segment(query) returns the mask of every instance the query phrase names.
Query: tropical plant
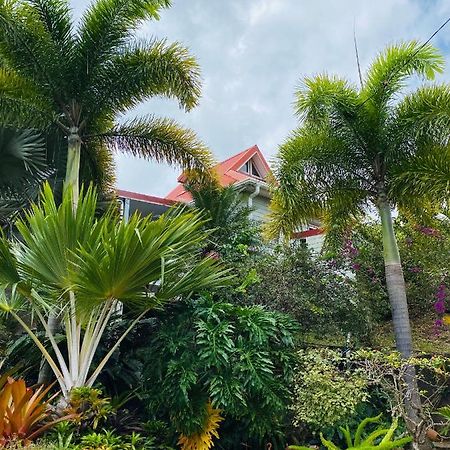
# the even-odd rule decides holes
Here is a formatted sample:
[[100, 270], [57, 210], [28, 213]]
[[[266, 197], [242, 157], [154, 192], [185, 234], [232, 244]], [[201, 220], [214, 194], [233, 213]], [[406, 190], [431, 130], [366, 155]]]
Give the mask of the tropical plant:
[[15, 380], [7, 376], [3, 376], [0, 380], [0, 445], [6, 446], [13, 442], [20, 442], [26, 444], [32, 441], [60, 421], [69, 419], [75, 416], [70, 415], [58, 418], [54, 420], [49, 420], [49, 403], [43, 400], [52, 386], [45, 388], [43, 386], [39, 387], [36, 391], [26, 386], [24, 379]]
[[[397, 439], [393, 439], [393, 436], [398, 426], [398, 420], [394, 418], [394, 420], [389, 428], [378, 427], [372, 432], [364, 438], [366, 426], [372, 423], [379, 423], [382, 416], [382, 414], [375, 417], [368, 417], [361, 421], [357, 428], [353, 439], [349, 427], [341, 427], [341, 431], [345, 437], [346, 443], [346, 449], [369, 449], [373, 450], [378, 449], [382, 450], [383, 449], [389, 450], [395, 448], [402, 448], [412, 440], [410, 436]], [[329, 440], [325, 439], [321, 432], [320, 436], [322, 444], [329, 450], [339, 450], [338, 446]], [[310, 447], [291, 445], [286, 448], [289, 450], [306, 450]]]
[[252, 259], [253, 267], [256, 274], [255, 279], [246, 289], [245, 295], [235, 301], [246, 304], [260, 304], [270, 309], [290, 314], [296, 319], [302, 332], [302, 338], [317, 341], [344, 345], [349, 332], [356, 341], [370, 338], [368, 331], [373, 323], [369, 301], [357, 296], [357, 286], [353, 279], [344, 271], [335, 266], [332, 261], [327, 261], [314, 256], [306, 245], [297, 241], [288, 246], [277, 246], [263, 251]]
[[99, 424], [107, 420], [108, 416], [113, 413], [113, 408], [109, 399], [102, 396], [102, 390], [84, 386], [82, 387], [73, 388], [70, 393], [69, 405], [65, 410], [75, 416], [81, 428], [88, 428], [95, 430]]
[[298, 350], [292, 393], [293, 426], [298, 427], [304, 424], [316, 431], [336, 426], [355, 414], [357, 407], [369, 399], [368, 383], [362, 371], [346, 367], [348, 361], [336, 351], [325, 349], [313, 349], [309, 350]]
[[213, 251], [229, 259], [242, 257], [249, 247], [256, 246], [259, 242], [259, 233], [258, 226], [251, 221], [250, 217], [251, 209], [245, 205], [242, 200], [241, 193], [233, 186], [222, 187], [213, 179], [202, 182], [194, 181], [188, 181], [185, 185], [186, 190], [192, 195], [194, 205], [198, 210], [202, 211], [207, 221], [206, 228], [212, 230], [210, 234], [209, 243], [205, 251]]
[[219, 435], [218, 430], [220, 422], [224, 420], [220, 415], [220, 410], [213, 408], [210, 401], [206, 406], [206, 418], [201, 431], [187, 436], [181, 433], [178, 443], [180, 445], [182, 450], [208, 450], [214, 446], [213, 438], [219, 439]]
[[[306, 224], [312, 217], [320, 217], [328, 233], [328, 241], [342, 237], [349, 226], [365, 217], [369, 206], [375, 207], [381, 217], [386, 281], [392, 313], [397, 349], [408, 359], [412, 352], [411, 332], [402, 266], [393, 227], [392, 208], [396, 207], [415, 216], [425, 215], [433, 204], [443, 204], [446, 191], [425, 191], [412, 182], [413, 178], [401, 175], [418, 167], [417, 158], [438, 154], [444, 173], [449, 162], [444, 156], [450, 125], [449, 103], [450, 99], [450, 87], [446, 85], [424, 86], [399, 99], [403, 87], [410, 76], [416, 74], [431, 79], [443, 70], [444, 61], [440, 53], [430, 44], [423, 44], [414, 41], [388, 47], [373, 62], [359, 90], [345, 80], [325, 75], [305, 79], [303, 87], [297, 92], [296, 111], [303, 122], [280, 148], [275, 174], [276, 182], [271, 210], [272, 220], [268, 231], [273, 237], [282, 231], [287, 238], [298, 226]], [[408, 426], [423, 435], [425, 431], [420, 414], [420, 400], [412, 367], [408, 376], [411, 395]]]
[[83, 181], [95, 181], [103, 190], [111, 187], [113, 163], [111, 150], [119, 150], [134, 155], [180, 165], [186, 168], [204, 170], [210, 166], [210, 154], [191, 131], [181, 127], [171, 120], [152, 117], [117, 122], [119, 116], [150, 97], [159, 96], [176, 99], [182, 108], [189, 110], [197, 105], [200, 93], [199, 67], [194, 59], [182, 45], [155, 39], [146, 41], [135, 39], [135, 30], [145, 20], [159, 18], [159, 11], [170, 6], [170, 0], [97, 0], [91, 4], [77, 25], [72, 20], [69, 0], [18, 1], [0, 3], [0, 100], [3, 113], [8, 110], [9, 116], [26, 120], [46, 133], [54, 143], [48, 155], [60, 173], [66, 171], [65, 182], [73, 188], [73, 202], [77, 203], [80, 167]]
[[[127, 223], [112, 209], [100, 218], [96, 217], [97, 196], [91, 187], [82, 195], [77, 210], [72, 209], [73, 197], [69, 189], [60, 206], [56, 206], [51, 187], [47, 184], [44, 188], [41, 201], [17, 225], [21, 241], [0, 239], [0, 283], [2, 297], [0, 308], [17, 320], [37, 345], [56, 376], [64, 396], [68, 400], [73, 387], [92, 386], [105, 365], [124, 338], [136, 324], [149, 310], [179, 296], [215, 286], [222, 286], [226, 281], [225, 273], [212, 258], [199, 259], [199, 247], [206, 238], [198, 214], [180, 212], [162, 216], [153, 222], [150, 217], [142, 219], [135, 214]], [[139, 314], [116, 340], [115, 344], [91, 372], [91, 365], [100, 341], [113, 313], [119, 308], [121, 304], [127, 304], [138, 310]], [[30, 325], [19, 313], [24, 306], [30, 309], [46, 331], [56, 357], [51, 356]], [[47, 316], [53, 311], [57, 311], [63, 323], [67, 347], [67, 360], [57, 344], [54, 335], [47, 325]]]
[[43, 139], [36, 131], [29, 129], [18, 130], [13, 128], [0, 126], [0, 221], [4, 221], [16, 213], [21, 206], [28, 203], [30, 199], [35, 199], [40, 188], [40, 183], [51, 175], [52, 172], [46, 164], [46, 150]]
[[[348, 449], [353, 448], [368, 449], [366, 448], [379, 449], [384, 449], [389, 450], [395, 448], [402, 448], [413, 439], [409, 436], [397, 439], [393, 439], [394, 434], [398, 426], [398, 419], [394, 419], [394, 420], [389, 428], [383, 428], [380, 426], [366, 437], [363, 438], [367, 425], [379, 422], [382, 415], [377, 415], [379, 416], [364, 419], [357, 427], [353, 440], [349, 428], [342, 428], [341, 430], [345, 437]], [[329, 450], [337, 450], [337, 447], [332, 442], [327, 440], [321, 434], [321, 443]], [[379, 438], [380, 440], [376, 443]]]
[[[270, 312], [259, 306], [243, 307], [220, 301], [216, 301], [209, 295], [196, 300], [192, 299], [176, 305], [166, 311], [159, 319], [160, 325], [153, 332], [147, 348], [143, 349], [144, 365], [144, 391], [148, 400], [149, 413], [169, 418], [177, 431], [185, 436], [192, 436], [204, 432], [209, 415], [206, 406], [210, 400], [213, 409], [220, 409], [224, 420], [220, 427], [226, 428], [231, 421], [235, 430], [240, 423], [247, 434], [242, 439], [252, 437], [261, 440], [268, 436], [272, 437], [283, 431], [290, 394], [289, 390], [294, 363], [294, 351], [293, 334], [296, 326], [286, 315]], [[220, 444], [225, 436], [220, 431]], [[159, 389], [149, 388], [157, 384]]]
[[[448, 219], [441, 220], [434, 218], [424, 224], [418, 224], [401, 215], [394, 222], [394, 228], [403, 265], [410, 316], [417, 318], [426, 315], [431, 316], [437, 312], [440, 317], [445, 310], [445, 305], [441, 305], [439, 301], [439, 293], [440, 287], [450, 284], [448, 269], [450, 265], [450, 223]], [[347, 238], [344, 250], [337, 257], [338, 261], [343, 259], [347, 268], [353, 271], [356, 281], [355, 285], [358, 292], [358, 297], [362, 299], [370, 296], [370, 306], [377, 316], [384, 320], [390, 318], [388, 308], [388, 299], [384, 274], [384, 265], [382, 251], [382, 230], [380, 224], [375, 222], [369, 222], [353, 227]]]

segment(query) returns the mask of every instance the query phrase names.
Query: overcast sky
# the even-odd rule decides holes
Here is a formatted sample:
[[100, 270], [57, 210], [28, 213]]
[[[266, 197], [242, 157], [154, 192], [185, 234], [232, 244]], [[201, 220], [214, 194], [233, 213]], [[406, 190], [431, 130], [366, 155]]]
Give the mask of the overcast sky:
[[[172, 8], [162, 12], [160, 21], [145, 23], [138, 36], [163, 38], [184, 43], [197, 58], [202, 70], [203, 93], [200, 105], [190, 113], [180, 112], [175, 101], [152, 99], [131, 112], [129, 116], [152, 114], [174, 118], [180, 123], [195, 130], [199, 136], [211, 149], [217, 160], [222, 160], [251, 146], [257, 144], [270, 162], [280, 144], [297, 123], [292, 111], [293, 93], [303, 77], [323, 72], [340, 75], [356, 82], [357, 78], [353, 38], [354, 26], [357, 36], [361, 63], [364, 70], [375, 55], [389, 43], [412, 39], [426, 40], [450, 15], [450, 0], [173, 0]], [[165, 196], [176, 184], [177, 170], [118, 154], [117, 159], [117, 188], [161, 196]], [[431, 41], [445, 53], [448, 67], [441, 79], [450, 79], [450, 23]], [[86, 0], [72, 0], [75, 16], [79, 16], [90, 2]]]

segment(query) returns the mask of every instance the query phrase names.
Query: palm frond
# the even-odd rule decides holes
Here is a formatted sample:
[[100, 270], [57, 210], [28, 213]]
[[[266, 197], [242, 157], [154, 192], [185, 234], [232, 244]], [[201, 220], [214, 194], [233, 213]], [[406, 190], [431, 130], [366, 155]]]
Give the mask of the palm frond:
[[[299, 227], [307, 225], [311, 219], [318, 219], [323, 220], [328, 216], [336, 216], [358, 210], [361, 201], [373, 187], [370, 177], [361, 165], [362, 158], [352, 153], [352, 147], [343, 140], [335, 137], [326, 126], [318, 127], [305, 125], [294, 132], [291, 136], [279, 149], [278, 163], [274, 169], [275, 182], [273, 199], [271, 205], [270, 222], [266, 229], [266, 234], [273, 236], [280, 232], [287, 237]], [[348, 203], [341, 207], [344, 198], [348, 199]]]
[[48, 94], [58, 96], [61, 92], [61, 83], [63, 82], [65, 73], [61, 69], [64, 59], [60, 61], [61, 53], [47, 30], [38, 13], [30, 3], [20, 2], [2, 2], [0, 6], [0, 52], [9, 67], [13, 68], [27, 78], [32, 79], [40, 93], [44, 95]]
[[450, 86], [446, 84], [441, 84], [437, 85], [424, 86], [405, 96], [395, 109], [395, 124], [397, 128], [396, 133], [407, 139], [414, 135], [416, 140], [426, 139], [437, 144], [446, 144], [450, 135]]
[[53, 174], [53, 169], [47, 165], [45, 143], [41, 135], [34, 130], [27, 129], [23, 130], [19, 130], [0, 126], [0, 214], [5, 217], [11, 215], [15, 209], [19, 209], [35, 198], [41, 184]]
[[447, 204], [450, 200], [450, 146], [442, 147], [438, 146], [432, 147], [427, 145], [427, 151], [423, 151], [417, 155], [407, 160], [403, 163], [393, 168], [390, 181], [391, 197], [397, 199], [401, 203], [407, 203], [421, 198], [436, 201], [439, 205]]
[[86, 91], [84, 103], [92, 105], [90, 113], [94, 116], [115, 115], [137, 105], [141, 101], [153, 96], [161, 96], [178, 99], [180, 106], [188, 110], [196, 106], [200, 95], [200, 76], [199, 67], [194, 57], [189, 54], [186, 48], [177, 43], [168, 44], [165, 40], [156, 40], [149, 42], [142, 42], [128, 46], [109, 60], [107, 64], [98, 69], [96, 77], [92, 82], [92, 88]]
[[327, 75], [319, 75], [312, 78], [305, 78], [300, 89], [296, 93], [295, 109], [296, 113], [301, 119], [305, 119], [312, 123], [322, 122], [336, 115], [346, 120], [350, 119], [355, 114], [355, 107], [358, 101], [358, 93], [355, 87], [350, 84], [345, 80], [335, 77], [331, 77]]
[[110, 148], [136, 156], [161, 162], [165, 162], [189, 170], [197, 170], [201, 172], [208, 172], [212, 166], [213, 162], [210, 151], [200, 142], [194, 132], [180, 126], [172, 120], [149, 117], [145, 119], [137, 119], [117, 126], [108, 132], [92, 137], [108, 144]]
[[42, 128], [46, 126], [53, 118], [53, 111], [48, 101], [39, 91], [33, 82], [14, 71], [8, 68], [0, 68], [0, 122], [6, 124], [17, 126], [34, 126]]
[[50, 35], [52, 39], [64, 53], [65, 58], [69, 57], [71, 52], [73, 51], [75, 42], [72, 33], [72, 19], [71, 15], [70, 4], [68, 0], [27, 0], [38, 14], [47, 31]]
[[80, 86], [92, 84], [86, 81], [94, 77], [97, 70], [114, 52], [119, 47], [127, 42], [136, 28], [144, 19], [159, 19], [159, 10], [170, 6], [170, 0], [98, 0], [90, 6], [83, 16], [78, 34], [79, 38], [79, 70]]
[[361, 100], [382, 109], [391, 100], [393, 95], [396, 94], [403, 88], [407, 78], [414, 74], [421, 76], [427, 79], [433, 79], [436, 73], [442, 73], [444, 66], [444, 59], [441, 53], [431, 44], [423, 44], [417, 41], [410, 41], [390, 46], [380, 53], [370, 67], [363, 83], [363, 89], [361, 93]]

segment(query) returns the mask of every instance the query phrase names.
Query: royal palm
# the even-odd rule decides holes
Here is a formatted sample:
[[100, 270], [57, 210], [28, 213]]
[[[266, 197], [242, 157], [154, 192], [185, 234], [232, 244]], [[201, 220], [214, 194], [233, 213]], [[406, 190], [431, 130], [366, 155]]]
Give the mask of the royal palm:
[[55, 146], [51, 150], [51, 161], [61, 171], [66, 166], [66, 183], [74, 189], [73, 197], [76, 204], [81, 163], [82, 181], [91, 180], [106, 188], [111, 187], [113, 171], [112, 150], [116, 149], [147, 158], [181, 165], [185, 168], [203, 170], [211, 165], [209, 153], [191, 131], [182, 128], [169, 119], [159, 119], [152, 116], [141, 119], [118, 121], [118, 117], [150, 97], [159, 96], [176, 99], [181, 107], [188, 110], [196, 106], [200, 93], [199, 68], [194, 58], [178, 43], [170, 44], [163, 40], [139, 40], [134, 37], [137, 27], [146, 19], [158, 19], [159, 10], [170, 6], [170, 0], [97, 0], [91, 4], [77, 25], [73, 21], [68, 0], [20, 0], [12, 2], [1, 0], [0, 5], [0, 112], [2, 120], [5, 110], [11, 116], [20, 117], [45, 131]]
[[[374, 60], [359, 88], [343, 79], [326, 75], [305, 79], [303, 85], [296, 93], [296, 111], [301, 120], [300, 125], [280, 148], [275, 172], [276, 182], [272, 206], [272, 222], [269, 227], [272, 235], [282, 232], [287, 236], [300, 225], [304, 225], [313, 217], [321, 217], [330, 239], [343, 237], [353, 221], [363, 219], [371, 208], [378, 212], [382, 225], [386, 281], [391, 307], [397, 348], [406, 359], [412, 355], [412, 341], [405, 285], [400, 257], [393, 227], [392, 212], [396, 207], [414, 216], [424, 216], [434, 204], [442, 204], [445, 200], [445, 182], [440, 183], [441, 188], [431, 191], [425, 189], [427, 172], [418, 173], [419, 161], [439, 161], [442, 177], [449, 173], [449, 152], [445, 149], [450, 131], [450, 88], [446, 85], [431, 85], [421, 87], [402, 97], [401, 93], [408, 78], [414, 74], [430, 79], [443, 70], [443, 58], [434, 47], [413, 42], [390, 46]], [[412, 372], [408, 384], [411, 390], [412, 400], [407, 407], [409, 417], [415, 426], [420, 422], [416, 413], [421, 408]]]

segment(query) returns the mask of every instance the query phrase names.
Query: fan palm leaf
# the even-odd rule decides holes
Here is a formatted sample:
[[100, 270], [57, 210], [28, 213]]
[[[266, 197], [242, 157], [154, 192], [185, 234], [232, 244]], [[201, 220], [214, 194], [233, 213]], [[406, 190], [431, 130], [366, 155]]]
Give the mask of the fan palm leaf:
[[[4, 236], [0, 236], [0, 286], [2, 294], [0, 308], [14, 317], [30, 335], [55, 373], [65, 397], [74, 386], [91, 385], [121, 341], [146, 312], [170, 299], [226, 284], [228, 277], [227, 271], [211, 258], [202, 259], [199, 251], [207, 235], [201, 230], [203, 223], [198, 213], [173, 212], [154, 221], [134, 215], [127, 223], [112, 209], [99, 218], [96, 214], [97, 196], [92, 188], [81, 194], [77, 210], [72, 209], [72, 194], [68, 190], [61, 204], [57, 206], [50, 186], [46, 183], [41, 199], [17, 225], [21, 240], [8, 241]], [[118, 338], [113, 349], [95, 368], [90, 368], [102, 335], [119, 302], [128, 304], [136, 310], [136, 319], [123, 335]], [[48, 335], [56, 357], [52, 358], [31, 328], [17, 313], [26, 304], [38, 318]], [[56, 312], [61, 317], [67, 341], [67, 359], [57, 346], [54, 334], [47, 324], [48, 315]]]

